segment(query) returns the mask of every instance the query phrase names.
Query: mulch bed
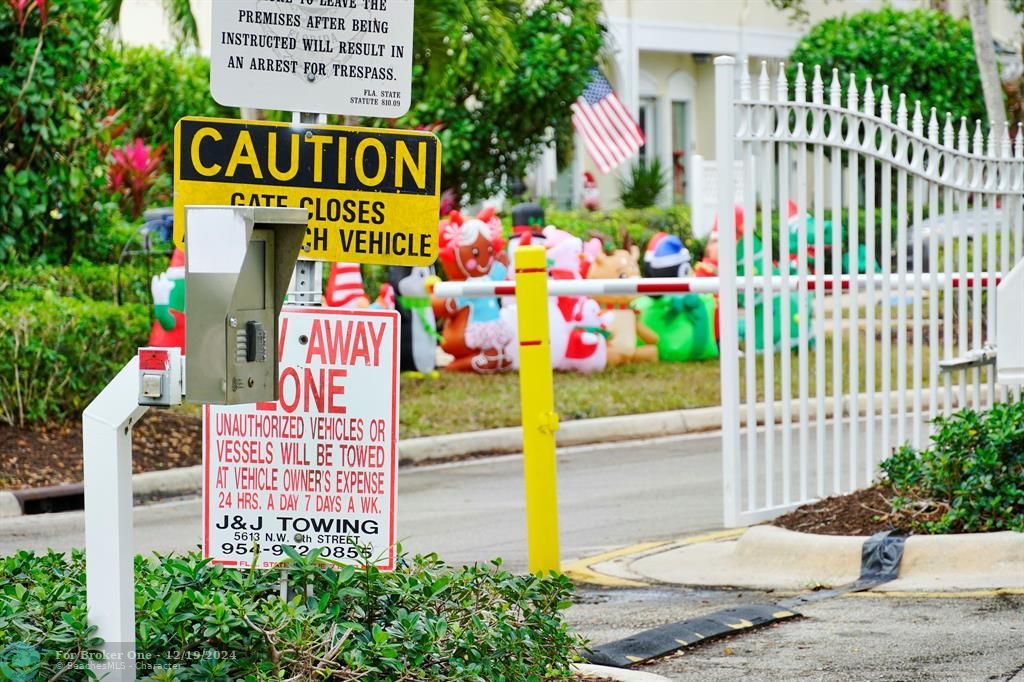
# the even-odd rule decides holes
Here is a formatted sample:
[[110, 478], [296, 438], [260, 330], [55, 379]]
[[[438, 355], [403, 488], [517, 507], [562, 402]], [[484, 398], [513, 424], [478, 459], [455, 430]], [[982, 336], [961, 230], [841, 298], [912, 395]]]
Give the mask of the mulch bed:
[[[82, 482], [82, 430], [79, 422], [32, 430], [0, 425], [0, 490], [8, 490]], [[202, 460], [201, 441], [201, 424], [200, 417], [161, 410], [150, 410], [133, 429], [133, 473], [160, 470], [200, 464]]]
[[[888, 485], [879, 484], [846, 495], [830, 497], [800, 507], [771, 521], [772, 525], [799, 532], [832, 535], [869, 535], [888, 530], [898, 530], [909, 532], [912, 516], [916, 521], [930, 520], [931, 510], [919, 507], [895, 515], [891, 509], [891, 500], [896, 494]], [[933, 510], [941, 516], [941, 510]]]

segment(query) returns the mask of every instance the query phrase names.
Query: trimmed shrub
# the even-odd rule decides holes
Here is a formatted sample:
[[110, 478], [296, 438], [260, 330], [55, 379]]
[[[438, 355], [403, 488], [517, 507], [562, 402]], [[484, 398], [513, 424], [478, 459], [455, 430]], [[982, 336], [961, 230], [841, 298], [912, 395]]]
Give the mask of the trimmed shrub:
[[[0, 270], [0, 301], [15, 298], [42, 298], [49, 293], [61, 297], [67, 297], [82, 300], [87, 299], [112, 302], [116, 301], [117, 266], [113, 264], [81, 262], [70, 266], [12, 266]], [[121, 275], [122, 301], [151, 305], [149, 277], [162, 271], [166, 266], [165, 258], [154, 258], [152, 272], [147, 271], [146, 266], [133, 263], [122, 268]]]
[[546, 222], [586, 240], [597, 233], [610, 237], [615, 244], [621, 245], [622, 235], [627, 233], [635, 243], [642, 247], [655, 233], [662, 231], [679, 236], [689, 248], [694, 240], [689, 208], [684, 205], [676, 205], [666, 208], [626, 209], [617, 209], [605, 212], [565, 211], [547, 210], [546, 215]]
[[995, 404], [988, 412], [965, 409], [946, 417], [938, 417], [933, 421], [937, 427], [930, 446], [919, 452], [905, 445], [880, 465], [898, 497], [893, 501], [894, 511], [904, 513], [915, 530], [930, 533], [977, 532], [1004, 530], [1024, 531], [1024, 402]]
[[21, 427], [75, 416], [90, 402], [146, 340], [149, 324], [149, 307], [139, 304], [117, 305], [107, 302], [85, 301], [30, 289], [26, 294], [13, 294], [0, 302], [0, 422]]
[[[583, 641], [569, 632], [560, 612], [569, 605], [572, 583], [565, 577], [515, 576], [501, 569], [499, 560], [489, 565], [450, 569], [434, 556], [400, 557], [399, 569], [388, 574], [297, 557], [285, 564], [292, 600], [279, 599], [281, 570], [241, 571], [217, 566], [193, 554], [135, 559], [139, 675], [155, 680], [236, 680], [321, 679], [381, 682], [404, 680], [484, 682], [569, 679]], [[35, 649], [40, 657], [39, 678], [50, 679], [62, 666], [89, 658], [100, 643], [86, 619], [83, 553], [75, 551], [70, 559], [56, 552], [38, 556], [26, 551], [0, 559], [0, 632]]]

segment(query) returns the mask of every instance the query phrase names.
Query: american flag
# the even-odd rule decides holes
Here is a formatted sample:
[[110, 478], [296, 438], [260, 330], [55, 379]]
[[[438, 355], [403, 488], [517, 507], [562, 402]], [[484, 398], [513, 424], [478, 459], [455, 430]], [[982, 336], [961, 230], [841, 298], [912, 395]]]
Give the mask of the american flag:
[[614, 92], [609, 82], [595, 66], [591, 71], [592, 79], [581, 95], [571, 107], [573, 114], [572, 120], [575, 128], [582, 138], [587, 149], [603, 173], [607, 173], [636, 153], [645, 141], [643, 133], [636, 122]]

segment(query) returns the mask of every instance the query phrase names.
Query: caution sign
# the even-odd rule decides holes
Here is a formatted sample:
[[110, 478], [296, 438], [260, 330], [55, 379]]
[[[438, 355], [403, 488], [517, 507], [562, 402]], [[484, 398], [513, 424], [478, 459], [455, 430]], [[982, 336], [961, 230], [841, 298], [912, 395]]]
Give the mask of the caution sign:
[[440, 144], [431, 133], [334, 126], [315, 126], [186, 117], [175, 128], [175, 244], [183, 248], [184, 208], [188, 205], [232, 205], [306, 208], [310, 213], [310, 222], [301, 257], [308, 259], [425, 267], [436, 260], [439, 206]]
[[395, 311], [285, 308], [280, 318], [280, 369], [278, 402], [240, 406], [205, 406], [203, 420], [203, 555], [227, 566], [266, 568], [287, 558], [286, 546], [305, 556], [317, 548], [325, 558], [356, 564], [374, 563], [382, 570], [394, 569], [395, 510], [398, 421], [399, 314]]

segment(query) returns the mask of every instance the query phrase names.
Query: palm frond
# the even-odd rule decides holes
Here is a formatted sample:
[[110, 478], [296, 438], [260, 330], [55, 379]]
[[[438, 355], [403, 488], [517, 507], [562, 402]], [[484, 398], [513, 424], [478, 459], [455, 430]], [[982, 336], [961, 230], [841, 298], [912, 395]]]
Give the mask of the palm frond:
[[196, 18], [189, 0], [164, 0], [164, 6], [170, 23], [180, 41], [198, 47], [198, 28]]

